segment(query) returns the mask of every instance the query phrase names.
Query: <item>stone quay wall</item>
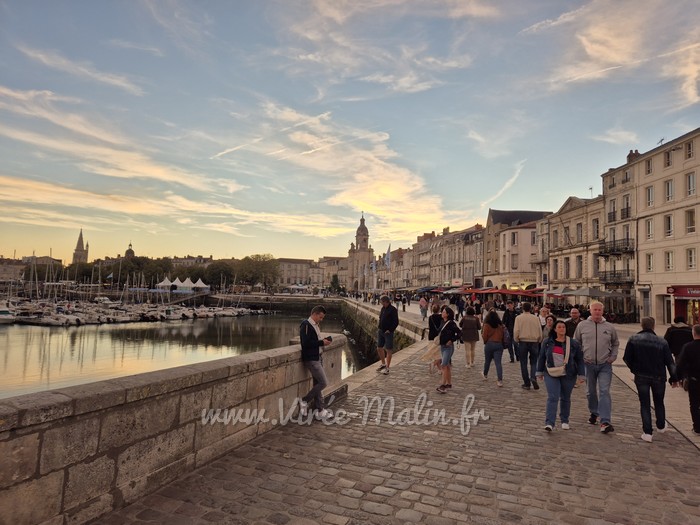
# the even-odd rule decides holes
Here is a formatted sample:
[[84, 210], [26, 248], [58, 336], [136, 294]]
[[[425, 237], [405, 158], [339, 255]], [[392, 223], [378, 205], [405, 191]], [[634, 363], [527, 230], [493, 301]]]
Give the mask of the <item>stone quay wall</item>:
[[[311, 387], [311, 378], [301, 362], [299, 344], [234, 357], [0, 400], [0, 524], [22, 525], [27, 524], [58, 525], [84, 523], [130, 503], [177, 478], [190, 472], [274, 427], [272, 419], [280, 419], [280, 401], [286, 416], [297, 397], [305, 394]], [[202, 410], [219, 409], [265, 412], [270, 421], [202, 424]], [[324, 366], [331, 386], [341, 384], [341, 353], [347, 342], [345, 335], [333, 334], [333, 343], [324, 348]]]

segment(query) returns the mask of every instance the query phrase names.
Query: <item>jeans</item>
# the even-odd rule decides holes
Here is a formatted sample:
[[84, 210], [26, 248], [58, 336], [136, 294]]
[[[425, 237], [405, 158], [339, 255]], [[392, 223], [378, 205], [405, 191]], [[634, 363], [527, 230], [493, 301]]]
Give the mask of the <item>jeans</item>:
[[441, 366], [451, 366], [452, 362], [452, 357], [454, 353], [454, 344], [449, 346], [441, 346]]
[[569, 423], [571, 400], [571, 395], [577, 378], [565, 376], [559, 377], [551, 377], [545, 371], [544, 380], [548, 395], [546, 406], [545, 424], [555, 426], [557, 407], [560, 406], [560, 419], [561, 423]]
[[[515, 360], [515, 358], [518, 354], [518, 343], [514, 341], [511, 336], [507, 349], [509, 349], [508, 350], [511, 362]], [[512, 335], [512, 330], [511, 333]]]
[[[536, 364], [539, 354], [540, 344], [537, 342], [530, 342], [520, 341], [518, 344], [518, 355], [521, 367], [521, 371], [524, 384], [529, 387], [532, 381], [535, 381]], [[529, 356], [530, 373], [528, 373], [528, 354]]]
[[315, 407], [319, 410], [324, 409], [324, 401], [322, 392], [328, 383], [322, 363], [319, 361], [304, 361], [304, 365], [310, 372], [314, 381], [314, 385], [310, 391], [301, 399], [307, 403], [314, 399]]
[[487, 377], [490, 367], [492, 359], [495, 363], [498, 381], [502, 381], [503, 377], [502, 370], [502, 364], [501, 362], [504, 348], [501, 342], [487, 342], [484, 347], [485, 359], [483, 375]]
[[598, 364], [594, 364], [586, 363], [587, 392], [589, 413], [600, 417], [600, 422], [610, 424], [612, 405], [610, 391], [612, 376], [612, 365], [608, 363]]
[[635, 384], [637, 388], [640, 404], [643, 432], [646, 434], [652, 434], [652, 418], [651, 413], [650, 392], [653, 399], [656, 417], [656, 427], [660, 429], [664, 428], [666, 424], [665, 417], [665, 412], [664, 399], [666, 384], [665, 379], [635, 376]]

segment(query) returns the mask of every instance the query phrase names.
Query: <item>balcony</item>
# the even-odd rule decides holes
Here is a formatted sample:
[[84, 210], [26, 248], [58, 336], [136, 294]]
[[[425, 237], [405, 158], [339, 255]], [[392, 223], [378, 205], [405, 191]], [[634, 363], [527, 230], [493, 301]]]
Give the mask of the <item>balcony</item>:
[[627, 219], [631, 218], [631, 207], [625, 207], [620, 210], [621, 212], [621, 220]]
[[535, 254], [531, 254], [529, 259], [531, 264], [538, 264], [547, 263], [548, 261], [548, 254], [543, 254], [537, 253]]
[[607, 220], [609, 222], [615, 222], [617, 219], [617, 212], [615, 211], [610, 211], [609, 213], [608, 211]]
[[634, 275], [632, 270], [615, 270], [613, 271], [601, 271], [599, 274], [599, 278], [601, 283], [612, 284], [634, 283]]
[[599, 248], [599, 255], [603, 257], [616, 256], [620, 256], [625, 253], [635, 253], [635, 246], [634, 239], [630, 238], [625, 238], [625, 239], [603, 242], [600, 243]]

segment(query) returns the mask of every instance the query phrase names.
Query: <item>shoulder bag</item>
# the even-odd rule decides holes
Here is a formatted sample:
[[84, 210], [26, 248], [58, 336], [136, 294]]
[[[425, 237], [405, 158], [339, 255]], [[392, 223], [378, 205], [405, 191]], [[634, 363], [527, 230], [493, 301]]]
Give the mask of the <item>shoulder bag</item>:
[[564, 363], [562, 366], [551, 367], [547, 367], [547, 373], [552, 377], [562, 377], [566, 375], [566, 367], [570, 354], [570, 346], [571, 344], [570, 337], [567, 336], [565, 342], [566, 347]]

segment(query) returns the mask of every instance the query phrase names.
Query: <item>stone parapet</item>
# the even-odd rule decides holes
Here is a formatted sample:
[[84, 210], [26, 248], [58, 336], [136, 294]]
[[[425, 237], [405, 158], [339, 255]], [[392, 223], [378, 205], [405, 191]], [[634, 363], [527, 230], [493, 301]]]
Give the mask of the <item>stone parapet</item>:
[[[297, 397], [309, 391], [311, 380], [300, 359], [299, 344], [224, 359], [0, 400], [0, 522], [14, 525], [84, 523], [132, 502], [177, 478], [251, 440], [279, 424], [281, 407], [285, 413], [291, 411]], [[341, 384], [342, 352], [348, 342], [343, 334], [333, 334], [333, 343], [324, 349], [324, 365], [331, 390]], [[254, 422], [237, 421], [204, 423], [202, 416], [210, 410], [228, 409], [229, 416], [240, 410], [242, 415], [258, 415]]]

